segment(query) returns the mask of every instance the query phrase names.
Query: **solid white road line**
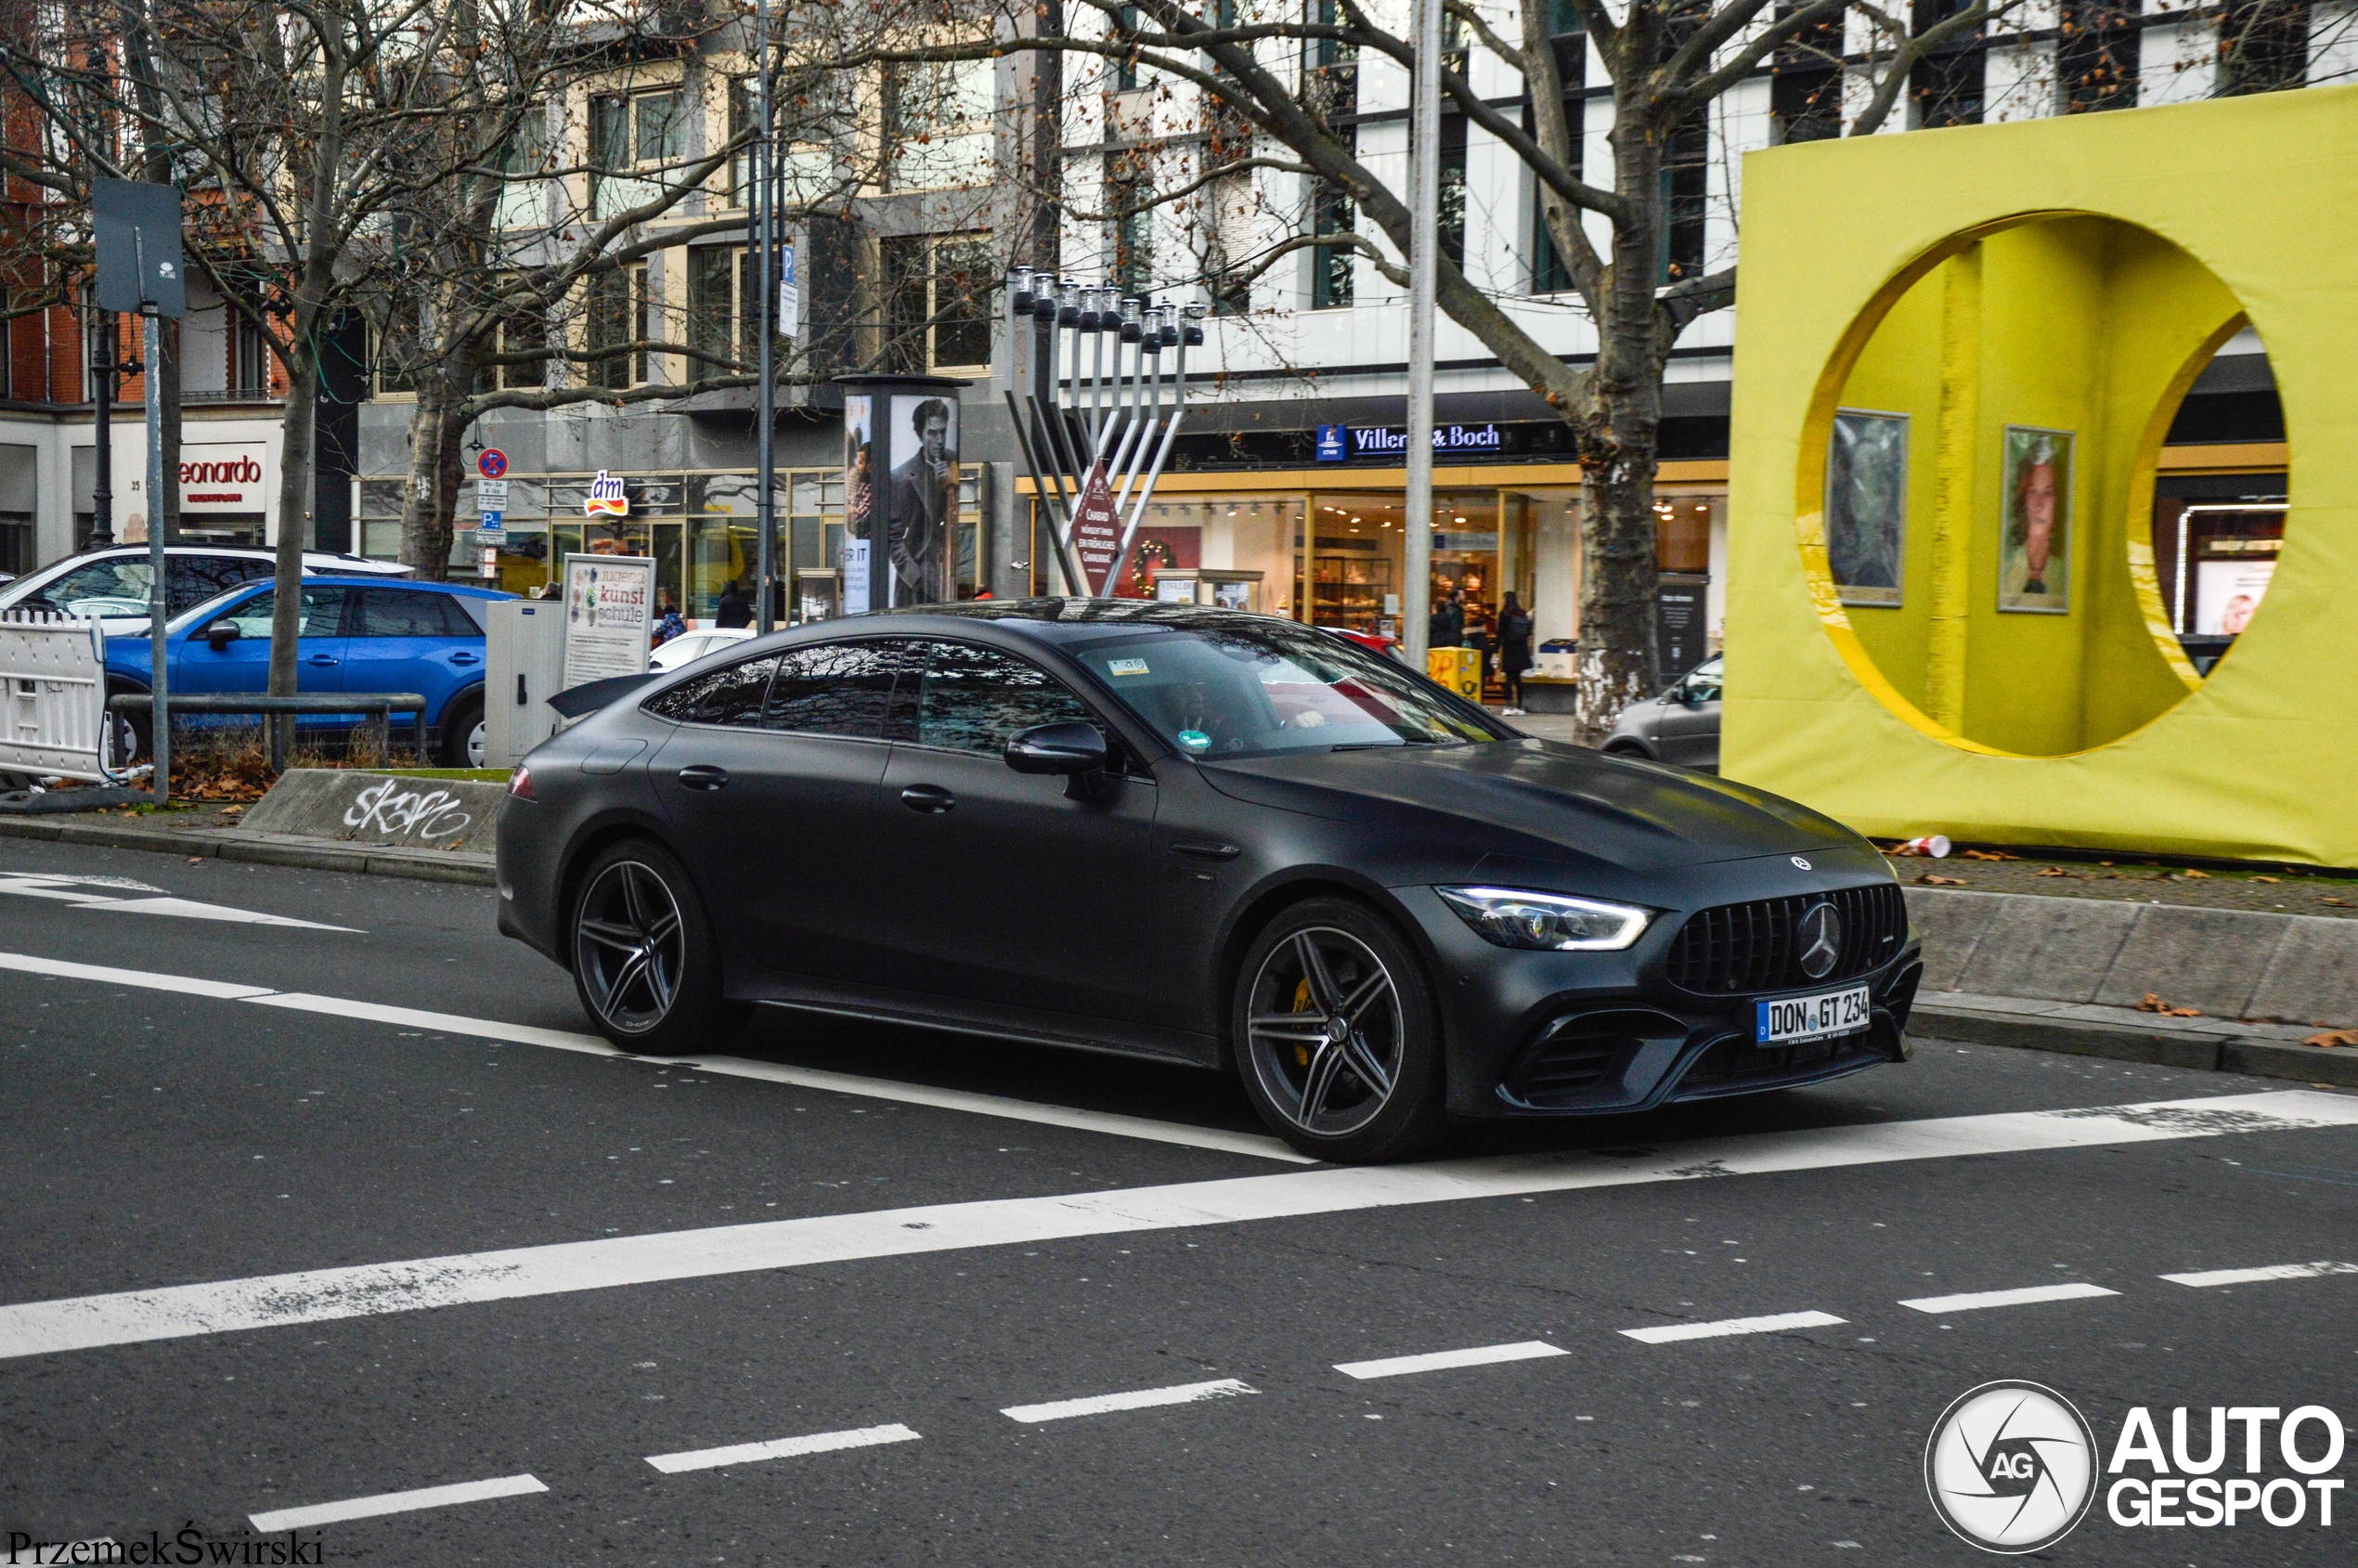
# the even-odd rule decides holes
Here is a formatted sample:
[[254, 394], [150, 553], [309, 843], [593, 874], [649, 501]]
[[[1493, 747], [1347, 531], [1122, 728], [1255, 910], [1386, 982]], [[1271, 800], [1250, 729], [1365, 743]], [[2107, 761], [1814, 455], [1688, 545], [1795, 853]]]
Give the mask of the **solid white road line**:
[[[1175, 1123], [824, 1070], [797, 1068], [732, 1056], [635, 1057], [660, 1066], [686, 1067], [713, 1074], [1199, 1148], [1302, 1165], [1319, 1163], [1269, 1135]], [[432, 1011], [177, 976], [78, 964], [21, 954], [0, 953], [0, 968], [246, 1002], [411, 1029], [606, 1056], [626, 1055], [597, 1035]]]
[[1186, 1404], [1258, 1393], [1256, 1389], [1237, 1380], [1231, 1379], [1004, 1408], [1001, 1413], [1019, 1422], [1035, 1423], [1121, 1411]]
[[2321, 1261], [2312, 1263], [2235, 1269], [2161, 1275], [2162, 1279], [2185, 1286], [2201, 1288], [2320, 1277], [2340, 1275], [2358, 1274], [2358, 1263]]
[[255, 1530], [265, 1534], [310, 1528], [334, 1523], [548, 1491], [545, 1484], [529, 1473], [349, 1499], [331, 1503], [251, 1514], [250, 1521]]
[[0, 1358], [667, 1281], [950, 1251], [1263, 1221], [1447, 1201], [1993, 1154], [2119, 1146], [2221, 1135], [2358, 1125], [2358, 1097], [2293, 1090], [2154, 1103], [1746, 1134], [1662, 1147], [1650, 1156], [1563, 1152], [1392, 1167], [1333, 1167], [1139, 1188], [934, 1205], [604, 1238], [0, 1306]]
[[1335, 1370], [1362, 1380], [1469, 1367], [1563, 1355], [1568, 1353], [1547, 1342], [1534, 1341], [1335, 1365]]
[[1807, 1328], [1839, 1326], [1846, 1320], [1817, 1310], [1698, 1323], [1677, 1324], [1620, 1330], [1624, 1336], [1652, 1344], [1771, 1332]]
[[[112, 879], [58, 876], [17, 873], [0, 875], [0, 893], [62, 901], [76, 907], [126, 913], [156, 914], [238, 923], [366, 934], [355, 928], [306, 921], [169, 896], [163, 889]], [[126, 899], [117, 895], [124, 889], [143, 892], [152, 896]], [[93, 889], [101, 886], [110, 890], [102, 893]]]
[[149, 989], [225, 1000], [240, 1000], [270, 994], [270, 988], [31, 956], [0, 952], [0, 970], [10, 970], [58, 978]]
[[664, 1473], [679, 1473], [784, 1458], [919, 1440], [921, 1434], [902, 1424], [891, 1424], [648, 1457], [646, 1462]]
[[2116, 1296], [2119, 1292], [2086, 1283], [2065, 1283], [2051, 1285], [1904, 1300], [1898, 1304], [1928, 1314], [1943, 1314], [2071, 1300]]

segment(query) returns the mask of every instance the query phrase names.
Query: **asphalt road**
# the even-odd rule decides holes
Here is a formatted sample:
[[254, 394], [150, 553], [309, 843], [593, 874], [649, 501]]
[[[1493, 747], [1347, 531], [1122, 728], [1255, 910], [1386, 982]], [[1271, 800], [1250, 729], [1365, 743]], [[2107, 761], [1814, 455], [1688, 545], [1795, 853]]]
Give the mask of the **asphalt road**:
[[[2041, 1382], [2078, 1406], [2107, 1460], [2131, 1408], [2192, 1407], [2198, 1462], [2212, 1406], [2358, 1412], [2358, 1271], [2197, 1285], [2164, 1276], [2358, 1260], [2358, 1097], [2264, 1082], [1919, 1040], [1917, 1059], [1817, 1090], [1614, 1121], [1460, 1135], [1425, 1165], [1369, 1174], [1276, 1159], [1230, 1083], [1207, 1075], [780, 1014], [690, 1065], [616, 1058], [587, 1042], [567, 976], [493, 932], [488, 890], [0, 840], [0, 1563], [11, 1540], [237, 1539], [277, 1527], [330, 1563], [1960, 1563], [1985, 1560], [1936, 1517], [1923, 1479], [1926, 1434], [1952, 1399], [1991, 1379]], [[2300, 1523], [2157, 1529], [2113, 1523], [2104, 1501], [2042, 1561], [2107, 1564], [2349, 1562], [2355, 1500], [2320, 1525], [2313, 1490]], [[2270, 1427], [2253, 1481], [2292, 1478]], [[2225, 1105], [2105, 1114], [2092, 1108], [2224, 1097]]]

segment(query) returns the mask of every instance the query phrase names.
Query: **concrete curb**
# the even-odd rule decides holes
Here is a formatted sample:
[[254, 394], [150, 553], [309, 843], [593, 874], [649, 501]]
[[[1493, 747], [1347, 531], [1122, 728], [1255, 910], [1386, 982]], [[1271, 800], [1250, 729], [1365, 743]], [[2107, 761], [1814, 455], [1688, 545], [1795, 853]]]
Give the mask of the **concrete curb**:
[[342, 843], [236, 828], [189, 829], [156, 828], [134, 822], [82, 823], [45, 818], [0, 818], [0, 836], [219, 859], [245, 862], [482, 886], [495, 885], [493, 856], [464, 851], [406, 850], [398, 848]]
[[2358, 1049], [2314, 1047], [2300, 1043], [2313, 1029], [2204, 1018], [2173, 1018], [2118, 1007], [2048, 1003], [1956, 991], [1921, 991], [1910, 1017], [1909, 1032], [1915, 1036], [2137, 1062], [2190, 1070], [2216, 1070], [2358, 1089]]

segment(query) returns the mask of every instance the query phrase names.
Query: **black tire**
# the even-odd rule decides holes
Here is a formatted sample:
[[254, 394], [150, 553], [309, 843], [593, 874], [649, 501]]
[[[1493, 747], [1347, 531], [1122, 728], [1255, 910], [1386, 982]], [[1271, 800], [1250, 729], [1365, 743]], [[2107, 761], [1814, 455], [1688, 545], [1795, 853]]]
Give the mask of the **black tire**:
[[440, 766], [457, 769], [479, 768], [485, 764], [472, 754], [472, 745], [480, 744], [476, 737], [485, 720], [485, 700], [480, 691], [456, 698], [447, 709], [442, 722], [438, 750]]
[[1320, 898], [1295, 905], [1279, 914], [1251, 943], [1239, 968], [1231, 1002], [1230, 1026], [1239, 1076], [1256, 1109], [1272, 1130], [1298, 1150], [1335, 1163], [1372, 1163], [1408, 1158], [1432, 1146], [1445, 1131], [1444, 1049], [1433, 994], [1420, 960], [1387, 920], [1365, 904], [1343, 898]]
[[678, 1055], [725, 1043], [744, 1020], [746, 1009], [724, 1000], [722, 969], [710, 925], [686, 868], [667, 849], [650, 839], [629, 838], [608, 847], [594, 858], [580, 878], [566, 927], [577, 993], [598, 1032], [626, 1052], [660, 1056]]
[[[136, 708], [126, 715], [109, 708], [105, 719], [112, 732], [112, 764], [118, 771], [152, 760], [151, 711], [146, 708]], [[136, 694], [145, 700], [149, 693], [132, 693], [127, 689], [110, 690], [109, 697], [120, 694]]]

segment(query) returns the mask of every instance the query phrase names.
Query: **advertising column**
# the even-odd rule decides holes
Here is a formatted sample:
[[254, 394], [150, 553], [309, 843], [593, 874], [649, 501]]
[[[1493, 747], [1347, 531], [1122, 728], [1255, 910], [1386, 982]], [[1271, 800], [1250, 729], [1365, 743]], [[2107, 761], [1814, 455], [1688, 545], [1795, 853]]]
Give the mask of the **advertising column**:
[[955, 547], [952, 533], [958, 511], [959, 390], [965, 382], [926, 376], [845, 378], [845, 528], [842, 587], [844, 614], [942, 602], [954, 596]]

